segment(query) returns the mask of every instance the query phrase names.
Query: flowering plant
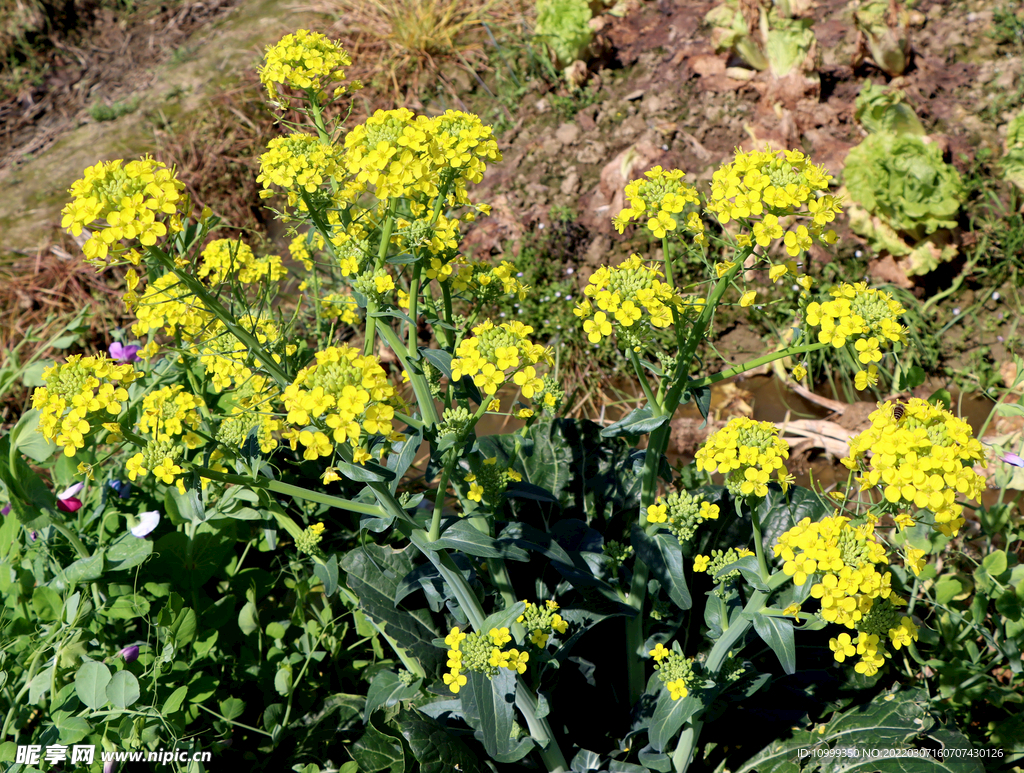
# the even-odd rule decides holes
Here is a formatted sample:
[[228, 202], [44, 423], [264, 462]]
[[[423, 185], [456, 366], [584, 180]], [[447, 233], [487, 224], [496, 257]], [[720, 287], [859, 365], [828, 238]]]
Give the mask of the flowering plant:
[[[211, 238], [221, 225], [210, 212], [194, 213], [173, 169], [151, 159], [97, 165], [73, 187], [65, 227], [90, 233], [84, 257], [99, 266], [128, 262], [125, 297], [140, 344], [112, 347], [110, 356], [73, 356], [47, 370], [30, 412], [0, 444], [0, 482], [13, 510], [2, 530], [0, 588], [17, 614], [0, 647], [30, 704], [47, 707], [39, 736], [19, 703], [10, 704], [2, 735], [145, 749], [171, 745], [239, 754], [253, 770], [403, 770], [407, 763], [466, 771], [531, 759], [553, 773], [589, 769], [685, 771], [701, 751], [701, 734], [730, 699], [757, 694], [776, 670], [795, 673], [795, 638], [832, 624], [847, 627], [827, 645], [838, 662], [860, 655], [855, 671], [872, 677], [917, 640], [922, 626], [904, 606], [908, 578], [921, 573], [925, 554], [899, 538], [917, 526], [954, 536], [963, 524], [961, 498], [978, 498], [979, 447], [964, 424], [931, 403], [882, 404], [844, 462], [858, 475], [838, 511], [787, 472], [788, 447], [773, 424], [739, 418], [710, 436], [692, 467], [673, 471], [665, 457], [671, 417], [689, 400], [707, 417], [711, 385], [776, 359], [849, 346], [866, 366], [864, 383], [905, 344], [898, 302], [864, 285], [842, 285], [816, 301], [800, 260], [812, 242], [831, 244], [839, 200], [828, 193], [830, 176], [799, 151], [740, 152], [716, 173], [706, 198], [676, 170], [652, 169], [625, 189], [630, 205], [614, 218], [621, 232], [635, 222], [662, 241], [659, 261], [637, 256], [595, 272], [574, 312], [593, 342], [609, 337], [626, 352], [647, 402], [610, 426], [565, 418], [553, 351], [527, 325], [478, 319], [479, 300], [529, 294], [507, 266], [466, 260], [458, 251], [463, 228], [489, 207], [472, 199], [471, 187], [501, 155], [491, 131], [473, 115], [452, 111], [428, 119], [404, 109], [378, 112], [344, 134], [324, 121], [324, 107], [342, 95], [347, 54], [325, 37], [301, 31], [269, 49], [261, 77], [273, 102], [299, 106], [309, 125], [269, 144], [259, 180], [288, 225], [301, 294], [287, 315], [278, 292], [288, 269], [279, 255], [258, 255], [241, 239]], [[801, 334], [785, 349], [703, 376], [700, 353], [735, 285], [743, 307], [789, 273], [804, 290]], [[682, 287], [674, 280], [681, 239], [705, 249], [720, 241], [733, 257], [706, 263], [707, 281]], [[581, 727], [578, 665], [605, 715]], [[484, 437], [477, 430], [486, 415], [511, 416], [521, 424], [510, 434]], [[22, 456], [46, 466], [55, 484], [95, 483], [57, 498]], [[617, 671], [600, 690], [593, 683], [594, 658]], [[695, 614], [695, 589], [707, 590], [702, 614]]]

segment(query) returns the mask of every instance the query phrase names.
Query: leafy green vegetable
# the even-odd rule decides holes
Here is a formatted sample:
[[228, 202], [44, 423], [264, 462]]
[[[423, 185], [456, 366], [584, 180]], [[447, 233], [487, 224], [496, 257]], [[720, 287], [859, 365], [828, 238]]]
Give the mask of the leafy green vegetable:
[[1024, 110], [1009, 123], [1005, 141], [1004, 154], [1001, 163], [1003, 178], [1024, 190]]
[[869, 133], [890, 132], [895, 134], [924, 135], [925, 131], [912, 107], [904, 102], [904, 91], [889, 88], [866, 81], [862, 87], [855, 102], [855, 118]]
[[875, 249], [903, 259], [901, 263], [907, 275], [923, 275], [957, 255], [949, 231], [957, 226], [956, 216], [966, 194], [957, 170], [944, 162], [939, 148], [914, 135], [898, 135], [886, 132], [871, 135], [850, 151], [846, 161], [846, 188], [855, 206], [848, 207], [851, 229], [868, 239]]
[[756, 27], [750, 22], [738, 0], [727, 0], [724, 4], [715, 7], [705, 16], [705, 22], [712, 26], [712, 40], [718, 52], [731, 50], [757, 71], [767, 71], [777, 78], [785, 77], [796, 71], [816, 79], [817, 52], [815, 35], [811, 29], [812, 19], [789, 18], [774, 7], [760, 8]]
[[535, 31], [551, 48], [561, 66], [566, 66], [583, 57], [586, 48], [590, 42], [593, 33], [588, 25], [592, 15], [590, 7], [586, 0], [537, 0], [537, 20]]
[[854, 13], [854, 19], [857, 29], [861, 32], [872, 59], [878, 67], [892, 77], [900, 75], [904, 72], [909, 61], [910, 46], [909, 33], [909, 16], [906, 10], [890, 0], [872, 0], [861, 5]]

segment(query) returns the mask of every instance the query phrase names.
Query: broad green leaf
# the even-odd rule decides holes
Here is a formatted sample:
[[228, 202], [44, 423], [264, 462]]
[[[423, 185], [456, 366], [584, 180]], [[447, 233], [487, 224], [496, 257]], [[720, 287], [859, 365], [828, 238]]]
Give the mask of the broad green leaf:
[[462, 773], [485, 773], [487, 769], [474, 752], [457, 736], [449, 732], [446, 727], [430, 717], [414, 710], [403, 711], [394, 721], [404, 737], [414, 757], [420, 766], [419, 773], [451, 773], [455, 771]]
[[358, 764], [360, 773], [376, 773], [387, 770], [391, 773], [403, 773], [406, 769], [405, 754], [401, 740], [379, 730], [371, 723], [367, 724], [365, 734], [349, 748], [354, 761]]
[[486, 632], [493, 628], [510, 627], [517, 618], [522, 615], [526, 607], [525, 602], [519, 601], [508, 609], [496, 611], [486, 618], [481, 628], [482, 631]]
[[256, 607], [252, 602], [247, 602], [240, 611], [238, 617], [238, 624], [239, 628], [244, 635], [249, 635], [256, 631], [259, 627]]
[[91, 726], [85, 718], [73, 716], [67, 716], [65, 712], [56, 712], [61, 715], [59, 719], [55, 716], [54, 719], [54, 724], [57, 728], [59, 733], [58, 739], [59, 743], [66, 746], [70, 746], [78, 743], [92, 732]]
[[286, 697], [291, 693], [292, 687], [292, 670], [290, 666], [286, 665], [277, 670], [274, 681], [275, 690], [281, 695]]
[[11, 431], [12, 442], [15, 449], [36, 462], [44, 462], [51, 458], [57, 449], [57, 445], [37, 430], [41, 413], [38, 409], [29, 409], [21, 418], [18, 423]]
[[[234, 541], [221, 532], [204, 530], [196, 534], [192, 540], [182, 532], [172, 532], [161, 537], [154, 546], [155, 557], [149, 566], [155, 571], [186, 587], [198, 587], [204, 584], [219, 571], [225, 568], [228, 562], [228, 558], [234, 551]], [[222, 524], [232, 524], [232, 521], [215, 521], [219, 528], [228, 529]], [[210, 525], [204, 525], [203, 529], [209, 529]]]
[[76, 560], [64, 569], [64, 574], [68, 582], [73, 584], [84, 582], [90, 582], [99, 578], [103, 575], [104, 567], [104, 551], [101, 547], [91, 556]]
[[831, 508], [823, 502], [815, 492], [799, 486], [791, 486], [785, 495], [776, 484], [770, 484], [768, 495], [757, 505], [762, 531], [762, 545], [767, 555], [772, 555], [772, 548], [782, 534], [800, 522], [803, 518], [810, 518], [814, 523], [831, 514]]
[[363, 482], [389, 482], [396, 478], [395, 473], [382, 465], [371, 462], [367, 462], [361, 465], [338, 460], [335, 465], [344, 477], [352, 481]]
[[225, 719], [230, 720], [236, 719], [244, 714], [245, 702], [237, 698], [229, 698], [218, 703], [220, 713]]
[[108, 546], [105, 556], [109, 572], [130, 569], [143, 563], [153, 552], [153, 542], [148, 539], [139, 539], [129, 532], [127, 532]]
[[369, 544], [350, 551], [341, 559], [341, 568], [346, 574], [346, 584], [359, 599], [362, 611], [402, 647], [409, 650], [412, 655], [422, 663], [426, 672], [442, 662], [445, 652], [433, 645], [433, 640], [440, 635], [427, 608], [408, 611], [396, 608], [394, 600], [401, 582], [414, 568], [410, 549], [397, 551], [390, 547]]
[[186, 608], [180, 611], [173, 624], [170, 629], [170, 631], [174, 638], [174, 642], [177, 647], [181, 647], [187, 645], [194, 639], [197, 628], [197, 618], [195, 612], [190, 608]]
[[1017, 621], [1021, 619], [1024, 606], [1022, 602], [1024, 591], [1024, 586], [1019, 585], [1016, 589], [1009, 588], [1002, 593], [996, 600], [996, 609], [1002, 615], [1012, 621]]
[[51, 587], [45, 586], [36, 586], [32, 592], [32, 609], [35, 615], [40, 621], [47, 622], [58, 620], [63, 609], [63, 601], [59, 593]]
[[429, 361], [432, 365], [450, 380], [452, 374], [451, 369], [452, 355], [448, 352], [442, 349], [432, 349], [424, 347], [420, 347], [419, 352], [423, 357]]
[[483, 745], [488, 755], [497, 762], [508, 763], [515, 762], [527, 754], [534, 746], [532, 739], [527, 737], [514, 741], [511, 736], [515, 712], [516, 674], [506, 669], [499, 669], [498, 674], [491, 679], [478, 672], [469, 672], [467, 683], [460, 691], [464, 716], [470, 725], [481, 732]]
[[1006, 571], [1007, 567], [1007, 557], [1005, 551], [1001, 550], [997, 550], [986, 555], [981, 564], [984, 569], [993, 577], [998, 577]]
[[106, 688], [106, 695], [111, 704], [118, 708], [126, 708], [134, 704], [142, 696], [137, 678], [129, 671], [123, 670], [114, 674]]
[[133, 595], [129, 596], [123, 596], [116, 598], [111, 606], [100, 609], [100, 614], [106, 617], [114, 619], [132, 619], [138, 617], [142, 617], [148, 614], [150, 609], [150, 604], [144, 596], [138, 595]]
[[935, 593], [936, 603], [945, 605], [964, 590], [962, 584], [956, 577], [946, 577], [937, 582], [934, 589]]
[[174, 713], [178, 711], [183, 703], [187, 695], [188, 687], [184, 685], [174, 690], [164, 703], [162, 710], [162, 714], [166, 716]]
[[671, 417], [667, 414], [655, 417], [652, 407], [648, 405], [633, 410], [622, 419], [601, 430], [601, 436], [607, 438], [637, 436], [650, 433], [668, 421]]
[[429, 548], [435, 550], [447, 549], [459, 551], [468, 555], [487, 558], [502, 558], [518, 561], [529, 561], [529, 556], [526, 551], [507, 542], [499, 542], [475, 528], [467, 519], [456, 518], [452, 524], [442, 531], [439, 539], [429, 544]]
[[319, 563], [314, 565], [314, 574], [324, 584], [324, 592], [326, 596], [330, 597], [337, 591], [338, 585], [338, 563], [336, 555], [331, 555], [324, 565]]
[[755, 630], [765, 643], [769, 645], [778, 658], [786, 674], [795, 674], [795, 647], [793, 625], [793, 621], [787, 618], [769, 616], [755, 613], [752, 622]]
[[[647, 729], [651, 747], [657, 752], [671, 751], [670, 745], [674, 743], [680, 729], [686, 721], [703, 707], [698, 697], [692, 694], [677, 700], [672, 700], [670, 693], [655, 676], [651, 678], [656, 680], [658, 690], [654, 712]], [[652, 689], [649, 682], [648, 690]]]
[[54, 667], [50, 666], [36, 674], [29, 683], [29, 704], [34, 705], [44, 696], [50, 691], [51, 683], [53, 676]]
[[111, 680], [111, 675], [107, 666], [102, 663], [94, 661], [85, 663], [79, 668], [75, 676], [75, 682], [76, 692], [79, 698], [87, 707], [98, 710], [108, 703], [106, 689]]
[[416, 679], [410, 684], [406, 684], [401, 681], [398, 675], [391, 671], [382, 671], [375, 676], [367, 692], [366, 701], [364, 709], [364, 722], [369, 722], [370, 717], [377, 708], [392, 707], [404, 700], [410, 700], [418, 694], [422, 679]]
[[631, 532], [631, 543], [639, 559], [644, 562], [675, 604], [684, 611], [692, 607], [692, 599], [686, 583], [682, 553], [678, 540], [673, 535], [661, 532], [649, 537], [639, 526], [633, 525]]

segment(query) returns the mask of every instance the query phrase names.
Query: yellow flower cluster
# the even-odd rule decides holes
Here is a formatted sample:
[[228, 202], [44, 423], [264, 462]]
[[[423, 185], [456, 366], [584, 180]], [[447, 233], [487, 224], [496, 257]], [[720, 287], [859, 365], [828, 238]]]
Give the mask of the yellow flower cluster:
[[206, 280], [211, 287], [220, 283], [230, 274], [234, 274], [241, 284], [251, 284], [259, 281], [265, 277], [274, 282], [281, 280], [286, 275], [280, 256], [272, 255], [257, 259], [249, 246], [240, 240], [220, 239], [211, 242], [204, 248], [196, 274], [198, 278]]
[[525, 673], [530, 654], [512, 648], [505, 650], [501, 648], [512, 640], [508, 627], [493, 628], [485, 635], [476, 632], [464, 633], [457, 627], [453, 627], [444, 641], [449, 648], [447, 666], [451, 670], [443, 675], [443, 680], [451, 692], [457, 694], [467, 682], [467, 677], [462, 674], [463, 670], [480, 672], [490, 678], [497, 674], [499, 668], [503, 668], [519, 674]]
[[183, 482], [178, 478], [185, 470], [176, 463], [182, 459], [185, 448], [194, 449], [204, 442], [194, 431], [202, 423], [198, 410], [204, 403], [199, 397], [182, 391], [182, 385], [175, 385], [150, 392], [145, 396], [137, 428], [139, 433], [149, 438], [146, 447], [127, 461], [126, 465], [130, 480], [134, 481], [140, 476], [145, 476], [151, 472], [166, 484], [177, 483], [180, 492], [184, 490]]
[[486, 167], [486, 160], [501, 161], [501, 155], [493, 138], [491, 128], [482, 124], [477, 116], [456, 111], [449, 111], [437, 117], [416, 116], [407, 108], [386, 111], [380, 110], [356, 127], [345, 136], [345, 167], [357, 182], [373, 187], [378, 199], [383, 200], [393, 197], [413, 197], [416, 193], [432, 197], [438, 195], [442, 185], [449, 184], [448, 198], [452, 204], [467, 204], [465, 182], [479, 182]]
[[670, 493], [665, 501], [659, 496], [654, 504], [648, 506], [645, 516], [647, 523], [664, 524], [676, 537], [681, 544], [689, 540], [705, 520], [717, 520], [721, 508], [684, 491]]
[[878, 371], [876, 363], [882, 360], [882, 346], [906, 342], [906, 330], [898, 321], [905, 312], [901, 304], [888, 293], [867, 287], [865, 283], [844, 283], [830, 290], [833, 300], [822, 303], [812, 302], [807, 306], [805, 319], [808, 327], [820, 327], [818, 341], [840, 348], [852, 341], [859, 362], [868, 366], [867, 370], [862, 370], [856, 375], [855, 386], [859, 391], [877, 383]]
[[288, 206], [293, 206], [299, 201], [302, 193], [316, 194], [324, 183], [338, 174], [340, 149], [311, 135], [296, 131], [287, 137], [281, 137], [270, 140], [267, 151], [262, 154], [260, 160], [260, 173], [257, 177], [257, 182], [262, 184], [261, 198], [272, 197], [271, 185], [276, 185], [288, 192]]
[[471, 483], [466, 496], [469, 500], [480, 503], [486, 498], [489, 505], [497, 510], [501, 507], [508, 484], [514, 481], [519, 483], [522, 479], [522, 475], [513, 469], [497, 464], [497, 457], [491, 457], [483, 460], [482, 464], [476, 463], [475, 459], [471, 461], [471, 471], [463, 477], [464, 482]]
[[402, 404], [376, 357], [364, 355], [354, 347], [343, 345], [316, 352], [316, 363], [301, 370], [282, 395], [287, 413], [286, 421], [291, 427], [282, 434], [294, 450], [303, 446], [303, 459], [312, 460], [333, 455], [335, 443], [351, 445], [357, 464], [371, 459], [363, 436], [380, 435], [390, 439], [393, 435], [392, 419]]
[[188, 200], [182, 195], [185, 185], [176, 178], [174, 170], [147, 156], [124, 164], [123, 160], [102, 162], [86, 169], [83, 178], [73, 183], [69, 191], [75, 198], [62, 209], [62, 227], [77, 237], [87, 228], [91, 235], [82, 247], [87, 261], [101, 267], [110, 264], [128, 249], [121, 240], [138, 241], [145, 246], [151, 246], [168, 233], [181, 230], [180, 215], [187, 212]]
[[[270, 100], [284, 107], [290, 106], [289, 97], [280, 89], [285, 86], [315, 96], [319, 102], [326, 88], [332, 83], [346, 80], [345, 72], [342, 68], [352, 65], [350, 58], [338, 43], [321, 34], [300, 29], [293, 34], [286, 35], [274, 45], [267, 47], [264, 64], [259, 68], [260, 81], [267, 90]], [[334, 97], [340, 96], [348, 89], [339, 85], [333, 92]], [[359, 88], [357, 81], [351, 88]]]
[[[261, 387], [270, 383], [265, 377], [255, 374], [251, 368], [252, 354], [227, 330], [219, 319], [213, 319], [198, 337], [192, 339], [190, 353], [198, 357], [206, 372], [210, 377], [214, 391], [218, 392], [258, 379]], [[239, 325], [256, 337], [260, 344], [266, 346], [276, 344], [280, 338], [280, 332], [274, 323], [248, 312], [237, 319]], [[286, 351], [293, 353], [296, 345], [288, 345]], [[274, 359], [279, 361], [281, 356], [274, 354]]]
[[544, 605], [534, 604], [523, 598], [526, 608], [524, 613], [517, 618], [517, 622], [521, 623], [530, 635], [530, 642], [540, 649], [545, 648], [549, 637], [553, 631], [563, 635], [568, 629], [568, 624], [557, 612], [559, 605], [553, 600], [546, 600]]
[[200, 335], [204, 328], [214, 319], [213, 315], [202, 303], [180, 280], [174, 273], [168, 273], [148, 284], [136, 311], [137, 322], [132, 325], [132, 333], [140, 338], [151, 331], [163, 331], [172, 336], [177, 334], [179, 330], [185, 337], [190, 339]]
[[[496, 266], [483, 261], [469, 261], [460, 265], [452, 275], [452, 288], [460, 294], [471, 290], [478, 303], [485, 304], [493, 302], [503, 295], [516, 297], [521, 301], [525, 299], [530, 288], [517, 278], [515, 265], [507, 261], [502, 261]], [[438, 281], [446, 281], [442, 272], [438, 274]]]
[[694, 668], [694, 661], [685, 657], [679, 652], [674, 649], [669, 649], [659, 642], [648, 654], [656, 661], [655, 669], [661, 681], [669, 691], [671, 699], [675, 701], [685, 697], [700, 683]]
[[[659, 165], [644, 173], [646, 179], [633, 180], [625, 187], [625, 195], [629, 202], [629, 207], [622, 210], [612, 221], [620, 235], [631, 221], [647, 218], [647, 227], [656, 238], [663, 238], [678, 227], [680, 218], [672, 217], [682, 213], [686, 204], [699, 204], [699, 199], [696, 188], [683, 182], [684, 172], [677, 169], [665, 171]], [[696, 244], [704, 244], [706, 240], [703, 223], [698, 212], [689, 212], [682, 229], [691, 233]]]
[[[814, 166], [801, 151], [784, 151], [781, 156], [767, 148], [763, 151], [743, 152], [736, 149], [734, 161], [713, 173], [711, 199], [706, 210], [715, 214], [723, 225], [733, 220], [762, 217], [754, 226], [752, 233], [759, 245], [767, 248], [773, 240], [781, 239], [787, 253], [795, 257], [811, 246], [813, 238], [830, 245], [837, 239], [834, 230], [824, 228], [841, 211], [839, 201], [829, 195], [816, 195], [821, 191], [827, 191], [831, 177], [822, 167]], [[798, 214], [810, 216], [810, 226], [801, 225], [785, 232], [778, 217]]]
[[92, 430], [101, 424], [103, 419], [119, 415], [124, 402], [128, 400], [128, 393], [125, 387], [141, 376], [131, 364], [117, 364], [104, 355], [84, 357], [80, 355], [72, 355], [62, 364], [55, 364], [41, 374], [46, 386], [34, 389], [32, 406], [40, 412], [38, 431], [61, 447], [66, 456], [74, 456], [78, 449], [84, 448], [84, 439]]
[[528, 337], [534, 329], [516, 321], [495, 326], [488, 320], [472, 329], [474, 336], [461, 341], [456, 350], [456, 357], [451, 361], [452, 381], [458, 381], [465, 377], [471, 377], [475, 385], [488, 395], [494, 395], [500, 386], [510, 380], [521, 388], [523, 396], [529, 399], [540, 399], [546, 391], [544, 382], [533, 366], [540, 363], [553, 364], [552, 352], [541, 345], [533, 343]]
[[857, 641], [844, 633], [831, 640], [830, 646], [838, 663], [855, 655], [861, 655], [855, 670], [870, 676], [878, 671], [887, 655], [885, 636], [897, 650], [917, 639], [917, 628], [909, 617], [900, 614], [900, 607], [906, 603], [892, 592], [890, 571], [881, 572], [875, 567], [889, 563], [885, 549], [875, 536], [873, 522], [854, 527], [846, 516], [833, 515], [813, 524], [808, 517], [781, 536], [774, 547], [775, 556], [784, 559], [783, 571], [794, 578], [795, 585], [803, 585], [813, 574], [821, 575], [821, 579], [811, 587], [811, 596], [820, 600], [822, 618], [860, 632]]
[[929, 509], [935, 515], [935, 527], [946, 536], [955, 536], [964, 523], [963, 506], [956, 501], [958, 496], [979, 500], [985, 485], [984, 477], [974, 470], [974, 464], [986, 465], [984, 450], [967, 423], [940, 407], [918, 398], [913, 398], [902, 407], [902, 415], [897, 419], [894, 403], [883, 403], [869, 416], [871, 427], [852, 439], [850, 445], [850, 456], [842, 461], [848, 468], [862, 471], [858, 480], [863, 490], [879, 486], [887, 503], [898, 512], [895, 519], [902, 528], [914, 522], [913, 512]]
[[735, 496], [746, 496], [767, 497], [769, 477], [774, 471], [780, 484], [785, 492], [792, 479], [783, 463], [789, 456], [788, 444], [778, 436], [778, 428], [770, 422], [761, 422], [745, 417], [735, 417], [726, 426], [712, 434], [695, 456], [698, 471], [720, 472], [726, 476], [726, 487]]
[[614, 325], [622, 342], [638, 352], [643, 347], [645, 327], [664, 328], [672, 324], [674, 317], [700, 312], [704, 300], [685, 296], [659, 279], [663, 275], [657, 269], [646, 265], [638, 254], [634, 254], [616, 267], [601, 266], [590, 278], [584, 292], [587, 297], [574, 308], [574, 314], [584, 320], [583, 326], [590, 342], [596, 343], [612, 335]]
[[328, 319], [335, 319], [346, 325], [355, 325], [359, 322], [358, 304], [352, 295], [345, 293], [331, 293], [320, 299], [321, 313]]

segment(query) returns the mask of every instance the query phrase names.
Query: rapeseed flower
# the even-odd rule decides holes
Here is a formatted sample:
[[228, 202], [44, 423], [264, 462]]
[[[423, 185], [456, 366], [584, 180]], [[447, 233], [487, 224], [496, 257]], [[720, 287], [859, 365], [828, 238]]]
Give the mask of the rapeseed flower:
[[490, 396], [495, 394], [501, 385], [511, 380], [521, 371], [525, 374], [521, 386], [529, 384], [533, 392], [533, 398], [547, 401], [548, 395], [543, 383], [536, 385], [536, 370], [531, 367], [540, 363], [553, 364], [552, 351], [531, 341], [528, 337], [534, 329], [519, 322], [503, 323], [497, 326], [488, 321], [472, 328], [473, 336], [462, 340], [456, 350], [451, 364], [452, 380], [457, 381], [464, 377], [471, 377], [477, 387]]
[[862, 490], [877, 487], [882, 491], [887, 505], [896, 515], [897, 524], [903, 527], [914, 522], [913, 512], [929, 509], [935, 516], [935, 528], [947, 536], [955, 536], [964, 522], [962, 505], [957, 502], [958, 496], [979, 500], [984, 489], [984, 477], [974, 470], [974, 464], [986, 465], [984, 451], [968, 424], [943, 408], [918, 398], [913, 398], [902, 406], [902, 414], [897, 418], [893, 402], [880, 403], [877, 410], [869, 416], [872, 426], [851, 440], [849, 457], [841, 461], [849, 468], [860, 472], [858, 479]]
[[735, 496], [750, 497], [766, 497], [768, 492], [767, 484], [773, 471], [784, 490], [789, 486], [789, 476], [783, 461], [789, 457], [788, 444], [778, 436], [778, 428], [770, 422], [759, 422], [746, 417], [738, 417], [733, 419], [724, 427], [711, 435], [696, 455], [697, 471], [720, 472], [726, 476], [726, 487]]
[[[330, 84], [346, 80], [344, 68], [352, 65], [349, 56], [339, 44], [318, 33], [302, 29], [287, 35], [276, 43], [267, 47], [264, 64], [259, 68], [259, 79], [268, 92], [271, 102], [286, 108], [290, 105], [290, 96], [283, 87], [311, 96], [318, 102], [322, 101], [326, 90]], [[361, 86], [356, 80], [350, 86], [338, 85], [333, 92], [333, 96], [337, 97], [349, 90], [355, 90]]]

